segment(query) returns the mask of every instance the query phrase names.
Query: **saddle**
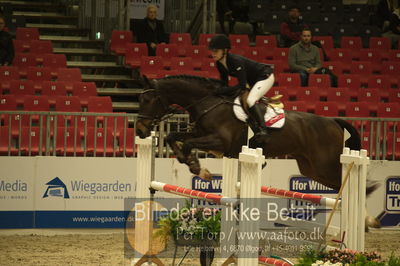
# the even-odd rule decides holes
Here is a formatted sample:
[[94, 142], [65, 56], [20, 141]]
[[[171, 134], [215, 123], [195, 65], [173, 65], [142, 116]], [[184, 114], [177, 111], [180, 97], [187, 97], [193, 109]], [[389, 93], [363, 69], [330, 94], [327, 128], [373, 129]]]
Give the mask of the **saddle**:
[[[259, 101], [257, 104], [263, 104], [267, 108], [268, 106], [274, 109], [283, 109], [284, 107], [284, 105], [281, 100], [283, 96], [283, 95], [278, 94], [280, 95], [275, 95], [272, 97], [267, 97], [263, 96]], [[247, 115], [249, 115], [247, 100], [249, 93], [249, 91], [246, 91], [239, 95], [240, 103], [244, 110]]]

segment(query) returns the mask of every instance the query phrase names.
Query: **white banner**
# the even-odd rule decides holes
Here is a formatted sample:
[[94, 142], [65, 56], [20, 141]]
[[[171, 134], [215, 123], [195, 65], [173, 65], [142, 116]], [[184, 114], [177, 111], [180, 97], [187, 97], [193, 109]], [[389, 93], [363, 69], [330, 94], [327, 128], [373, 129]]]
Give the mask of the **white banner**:
[[36, 179], [36, 159], [32, 157], [0, 157], [0, 211], [34, 211], [34, 182]]
[[146, 16], [147, 9], [148, 5], [152, 4], [158, 7], [157, 15], [157, 19], [162, 20], [164, 20], [165, 8], [165, 0], [130, 0], [130, 4], [129, 8], [130, 12], [130, 18], [133, 19], [144, 19]]

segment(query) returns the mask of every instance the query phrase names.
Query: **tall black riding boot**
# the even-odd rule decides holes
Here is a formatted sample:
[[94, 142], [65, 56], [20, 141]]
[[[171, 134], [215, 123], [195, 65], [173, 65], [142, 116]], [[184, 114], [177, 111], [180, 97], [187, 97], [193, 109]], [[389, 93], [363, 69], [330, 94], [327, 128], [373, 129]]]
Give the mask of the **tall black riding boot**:
[[257, 128], [256, 132], [254, 132], [257, 137], [266, 136], [268, 135], [268, 130], [266, 126], [265, 127], [264, 115], [262, 110], [258, 104], [255, 104], [255, 105], [249, 108], [250, 115], [251, 115], [253, 120], [257, 123]]

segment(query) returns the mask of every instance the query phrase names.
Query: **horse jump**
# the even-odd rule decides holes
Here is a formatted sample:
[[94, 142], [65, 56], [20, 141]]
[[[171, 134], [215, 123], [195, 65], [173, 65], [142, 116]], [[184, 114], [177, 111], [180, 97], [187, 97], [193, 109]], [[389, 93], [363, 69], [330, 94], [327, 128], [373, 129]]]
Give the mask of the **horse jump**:
[[[223, 163], [224, 167], [223, 171], [224, 181], [222, 182], [223, 196], [184, 188], [155, 181], [153, 177], [154, 173], [154, 163], [151, 156], [152, 144], [152, 138], [141, 139], [137, 137], [138, 151], [138, 163], [137, 171], [138, 175], [136, 197], [141, 197], [150, 196], [149, 188], [191, 198], [206, 200], [212, 202], [223, 205], [234, 205], [237, 200], [237, 193], [236, 189], [237, 177], [237, 159], [232, 159], [224, 158]], [[362, 151], [361, 155], [354, 151], [349, 151], [346, 147], [340, 161], [343, 163], [343, 170], [348, 165], [352, 163], [356, 165], [351, 172], [351, 176], [350, 180], [357, 179], [356, 181], [350, 181], [343, 195], [342, 210], [342, 224], [346, 233], [346, 237], [345, 241], [348, 248], [359, 250], [363, 250], [364, 234], [363, 230], [357, 230], [357, 224], [361, 225], [364, 223], [363, 215], [365, 208], [360, 206], [365, 206], [365, 193], [360, 193], [356, 196], [351, 196], [356, 191], [365, 191], [365, 182], [358, 182], [359, 175], [364, 177], [360, 179], [366, 179], [366, 167], [368, 163], [366, 152]], [[257, 194], [265, 194], [311, 202], [312, 203], [321, 204], [332, 207], [336, 200], [319, 196], [283, 190], [261, 186], [261, 165], [264, 161], [261, 149], [255, 150], [244, 148], [239, 158], [241, 169], [241, 179], [242, 183], [240, 193], [240, 198], [256, 198]], [[255, 265], [259, 263], [269, 263], [277, 265], [290, 265], [289, 263], [275, 259], [259, 257], [255, 258], [241, 258], [239, 255], [238, 265]], [[239, 230], [257, 230], [252, 223], [239, 223]], [[221, 231], [227, 231], [223, 224]], [[148, 240], [149, 251], [152, 245]], [[347, 225], [345, 222], [355, 220]], [[227, 184], [231, 189], [226, 189]], [[141, 239], [141, 246], [144, 243]], [[354, 211], [358, 209], [358, 214]], [[148, 238], [150, 234], [146, 232]], [[347, 201], [352, 200], [350, 204]], [[358, 228], [364, 228], [363, 225]], [[137, 265], [141, 265], [138, 261]]]

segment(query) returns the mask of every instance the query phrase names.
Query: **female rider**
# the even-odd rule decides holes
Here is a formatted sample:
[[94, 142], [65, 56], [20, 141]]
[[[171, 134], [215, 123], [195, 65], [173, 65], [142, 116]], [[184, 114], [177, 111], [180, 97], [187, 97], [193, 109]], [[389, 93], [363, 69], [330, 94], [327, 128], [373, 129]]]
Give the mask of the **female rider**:
[[[257, 62], [236, 54], [228, 53], [231, 46], [229, 38], [225, 35], [220, 34], [213, 37], [209, 43], [209, 50], [211, 50], [212, 57], [216, 62], [217, 68], [220, 74], [220, 79], [227, 85], [224, 87], [217, 88], [215, 92], [216, 95], [237, 95], [238, 92], [246, 90], [247, 83], [250, 87], [250, 92], [248, 96], [247, 101], [251, 118], [250, 120], [255, 122], [253, 129], [256, 136], [258, 137], [267, 135], [267, 128], [265, 124], [263, 113], [260, 107], [256, 102], [274, 85], [274, 76], [271, 68], [267, 65]], [[229, 75], [237, 78], [238, 82], [239, 83], [235, 86], [228, 87], [228, 77]]]

